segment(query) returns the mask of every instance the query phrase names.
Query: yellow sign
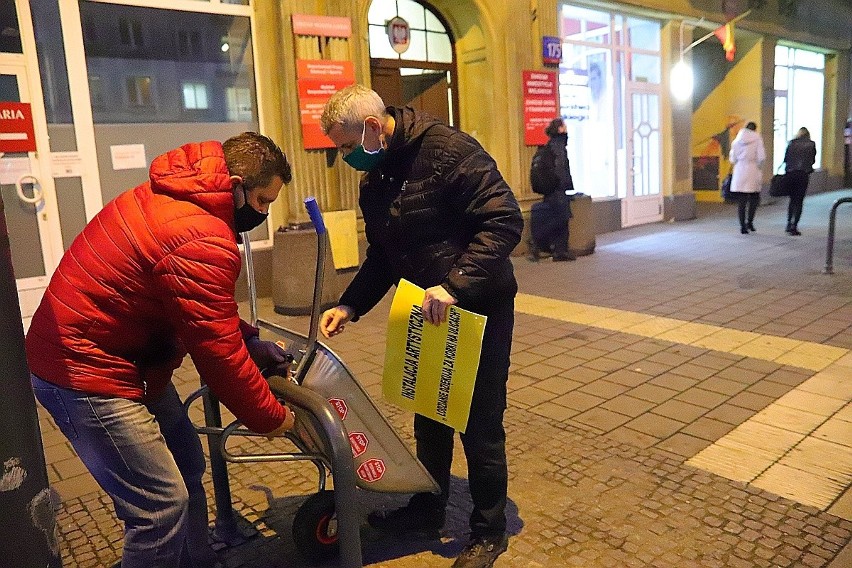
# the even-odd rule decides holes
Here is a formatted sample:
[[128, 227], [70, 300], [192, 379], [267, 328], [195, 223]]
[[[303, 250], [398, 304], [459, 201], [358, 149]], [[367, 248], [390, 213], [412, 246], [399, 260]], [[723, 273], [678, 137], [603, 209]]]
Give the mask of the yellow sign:
[[425, 321], [421, 312], [425, 290], [403, 279], [398, 284], [390, 312], [383, 379], [383, 395], [388, 401], [401, 407], [448, 425], [463, 433], [467, 424], [487, 317], [450, 306], [446, 322], [436, 326]]

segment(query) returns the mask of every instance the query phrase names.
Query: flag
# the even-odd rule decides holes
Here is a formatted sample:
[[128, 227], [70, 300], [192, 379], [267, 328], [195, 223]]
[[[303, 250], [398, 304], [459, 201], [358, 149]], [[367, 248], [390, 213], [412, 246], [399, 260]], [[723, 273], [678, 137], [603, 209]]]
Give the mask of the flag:
[[731, 21], [713, 31], [715, 35], [722, 44], [726, 54], [727, 61], [733, 61], [735, 56], [736, 49], [734, 39], [734, 22]]

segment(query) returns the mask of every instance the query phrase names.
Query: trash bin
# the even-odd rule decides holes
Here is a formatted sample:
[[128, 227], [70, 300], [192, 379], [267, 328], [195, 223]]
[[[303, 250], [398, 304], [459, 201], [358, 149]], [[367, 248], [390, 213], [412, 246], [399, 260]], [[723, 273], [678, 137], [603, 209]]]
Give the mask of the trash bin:
[[583, 256], [593, 254], [596, 244], [595, 237], [595, 223], [593, 211], [593, 204], [591, 196], [587, 195], [574, 195], [571, 204], [572, 217], [569, 221], [569, 251], [576, 256]]
[[[284, 315], [305, 315], [311, 313], [317, 258], [317, 234], [310, 223], [279, 228], [274, 234], [273, 249], [272, 298], [275, 312]], [[324, 267], [325, 274], [321, 306], [322, 310], [335, 306], [339, 297], [336, 271], [333, 263], [328, 234], [324, 233], [328, 250]]]

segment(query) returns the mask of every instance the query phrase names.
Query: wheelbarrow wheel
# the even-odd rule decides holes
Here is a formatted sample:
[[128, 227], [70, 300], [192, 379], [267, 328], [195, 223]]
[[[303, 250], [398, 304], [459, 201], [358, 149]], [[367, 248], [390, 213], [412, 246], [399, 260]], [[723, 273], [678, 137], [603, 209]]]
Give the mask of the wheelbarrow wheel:
[[292, 531], [295, 545], [306, 559], [313, 562], [318, 562], [336, 556], [339, 552], [339, 545], [334, 495], [334, 491], [326, 490], [317, 493], [308, 498], [299, 508], [294, 518]]

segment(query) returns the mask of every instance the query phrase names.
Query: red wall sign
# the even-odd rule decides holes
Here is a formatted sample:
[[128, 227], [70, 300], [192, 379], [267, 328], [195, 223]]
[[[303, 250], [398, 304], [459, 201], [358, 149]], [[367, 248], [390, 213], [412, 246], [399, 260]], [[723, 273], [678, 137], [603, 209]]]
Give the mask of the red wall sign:
[[304, 149], [312, 149], [331, 148], [335, 145], [328, 137], [323, 134], [320, 125], [320, 119], [325, 104], [332, 95], [342, 88], [355, 82], [354, 67], [353, 63], [348, 61], [310, 60], [297, 60], [297, 81], [300, 109], [300, 120], [302, 127]]
[[557, 73], [553, 71], [523, 71], [524, 122], [525, 126], [525, 144], [529, 146], [545, 145], [548, 141], [548, 137], [543, 131], [552, 119], [559, 117], [558, 100], [558, 86]]
[[0, 152], [4, 153], [37, 151], [31, 108], [29, 103], [7, 102], [0, 102]]
[[347, 38], [351, 36], [351, 20], [347, 17], [317, 16], [313, 15], [300, 15], [294, 14], [292, 17], [292, 25], [294, 34], [301, 35], [331, 37], [342, 37]]

